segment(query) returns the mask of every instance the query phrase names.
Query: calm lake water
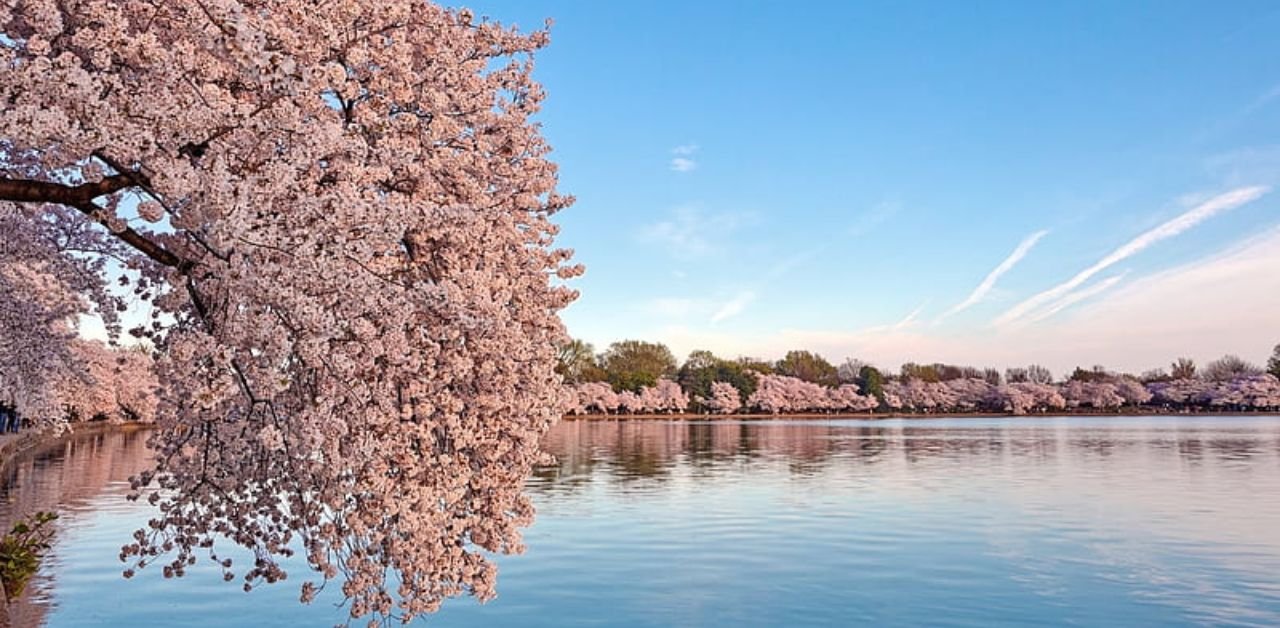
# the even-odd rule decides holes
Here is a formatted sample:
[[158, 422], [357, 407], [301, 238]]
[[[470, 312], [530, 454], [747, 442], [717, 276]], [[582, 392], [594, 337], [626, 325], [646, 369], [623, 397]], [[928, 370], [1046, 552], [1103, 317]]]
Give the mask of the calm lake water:
[[[546, 441], [560, 462], [539, 472], [529, 485], [539, 509], [538, 523], [527, 532], [528, 554], [500, 559], [499, 598], [487, 605], [456, 599], [420, 625], [453, 626], [1116, 625], [1280, 625], [1280, 417], [1089, 418], [753, 422], [563, 422]], [[119, 547], [149, 515], [146, 506], [125, 502], [126, 478], [147, 464], [144, 433], [91, 436], [17, 463], [0, 498], [0, 522], [16, 513], [56, 507], [62, 514], [57, 545], [15, 616], [18, 626], [328, 626], [345, 618], [330, 596], [306, 607], [296, 602], [301, 576], [245, 594], [212, 568], [192, 569], [186, 579], [164, 580], [158, 569], [146, 569], [129, 582], [120, 578]]]

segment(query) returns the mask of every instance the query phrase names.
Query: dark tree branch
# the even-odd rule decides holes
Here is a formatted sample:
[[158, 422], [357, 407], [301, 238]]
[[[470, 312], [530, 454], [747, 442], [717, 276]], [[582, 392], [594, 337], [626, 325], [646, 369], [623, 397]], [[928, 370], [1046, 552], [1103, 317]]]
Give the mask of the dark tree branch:
[[98, 181], [71, 186], [58, 183], [29, 180], [0, 179], [0, 200], [19, 202], [42, 203], [54, 203], [73, 207], [77, 205], [90, 204], [92, 200], [100, 196], [111, 194], [135, 185], [133, 176], [118, 174], [106, 177]]
[[182, 258], [127, 226], [123, 231], [111, 231], [102, 208], [92, 203], [95, 198], [117, 192], [137, 185], [137, 178], [132, 174], [115, 174], [97, 181], [73, 185], [31, 180], [0, 179], [0, 201], [24, 203], [44, 203], [59, 204], [76, 209], [105, 227], [115, 236], [159, 264], [177, 269], [186, 273], [195, 263]]

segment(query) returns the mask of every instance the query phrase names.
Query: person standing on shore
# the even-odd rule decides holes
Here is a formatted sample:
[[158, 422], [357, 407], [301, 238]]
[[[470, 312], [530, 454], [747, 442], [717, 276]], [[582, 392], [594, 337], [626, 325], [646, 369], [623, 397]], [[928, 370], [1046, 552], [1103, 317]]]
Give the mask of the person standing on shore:
[[3, 409], [3, 420], [0, 424], [6, 433], [19, 433], [20, 419], [15, 406], [7, 405]]
[[0, 404], [0, 430], [6, 433], [12, 431], [11, 426], [16, 416], [16, 414], [8, 405]]

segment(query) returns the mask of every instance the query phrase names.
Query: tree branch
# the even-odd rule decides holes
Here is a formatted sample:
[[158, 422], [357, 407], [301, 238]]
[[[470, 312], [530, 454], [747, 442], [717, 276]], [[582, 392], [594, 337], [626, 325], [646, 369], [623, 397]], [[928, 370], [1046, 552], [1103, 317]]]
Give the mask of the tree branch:
[[52, 203], [70, 206], [89, 204], [95, 198], [116, 192], [134, 185], [134, 178], [128, 175], [119, 174], [106, 177], [98, 181], [80, 184], [74, 186], [50, 182], [30, 180], [0, 179], [0, 200], [19, 202], [42, 203]]
[[76, 209], [105, 227], [114, 235], [160, 265], [176, 268], [184, 273], [193, 266], [194, 262], [182, 258], [129, 227], [121, 231], [112, 231], [102, 213], [103, 208], [93, 204], [93, 199], [120, 191], [137, 185], [136, 178], [133, 174], [115, 174], [97, 181], [73, 185], [34, 180], [0, 179], [0, 200], [23, 203], [46, 203], [59, 204]]

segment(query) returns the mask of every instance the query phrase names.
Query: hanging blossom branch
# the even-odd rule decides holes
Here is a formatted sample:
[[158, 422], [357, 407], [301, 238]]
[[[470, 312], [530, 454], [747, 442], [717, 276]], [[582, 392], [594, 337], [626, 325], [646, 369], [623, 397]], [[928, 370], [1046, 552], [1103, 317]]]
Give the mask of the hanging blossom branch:
[[[150, 295], [166, 326], [153, 336], [160, 393], [153, 436], [157, 467], [134, 479], [135, 496], [155, 503], [161, 511], [120, 553], [130, 573], [158, 562], [167, 576], [182, 576], [193, 561], [207, 557], [248, 588], [285, 578], [281, 558], [301, 551], [315, 577], [299, 591], [304, 602], [336, 579], [352, 617], [412, 619], [456, 595], [494, 596], [497, 571], [488, 554], [517, 551], [534, 513], [522, 485], [540, 455], [538, 441], [568, 403], [555, 369], [555, 347], [565, 336], [557, 314], [577, 296], [560, 282], [582, 272], [554, 242], [558, 228], [550, 218], [574, 199], [556, 193], [557, 169], [533, 120], [544, 94], [532, 76], [531, 56], [548, 43], [546, 31], [523, 33], [421, 0], [305, 2], [301, 0], [121, 0], [103, 4], [22, 0], [0, 7], [0, 218], [13, 235], [0, 241], [0, 280], [37, 300], [58, 290], [40, 316], [76, 313], [87, 278], [109, 279], [87, 256], [30, 244], [29, 234], [44, 222], [94, 234], [137, 269], [139, 295]], [[117, 213], [131, 193], [144, 197], [136, 212], [147, 221], [166, 219], [166, 230], [131, 229]], [[0, 354], [0, 369], [27, 378], [63, 362], [45, 350], [16, 368]], [[19, 333], [32, 313], [0, 302], [0, 334]], [[215, 554], [214, 544], [233, 543], [253, 551], [253, 564], [237, 566]], [[40, 338], [64, 338], [74, 334], [50, 327]]]

